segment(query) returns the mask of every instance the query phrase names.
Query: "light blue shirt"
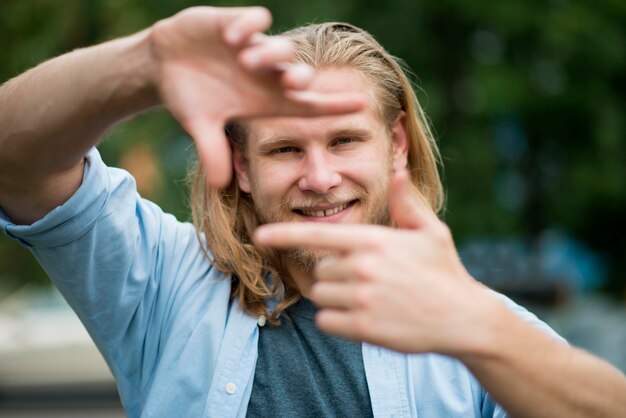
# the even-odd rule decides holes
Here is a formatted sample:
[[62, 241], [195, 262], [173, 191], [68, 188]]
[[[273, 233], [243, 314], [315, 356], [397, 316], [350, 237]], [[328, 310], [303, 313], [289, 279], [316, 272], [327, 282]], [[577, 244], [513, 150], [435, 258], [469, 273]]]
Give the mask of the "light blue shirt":
[[[71, 199], [31, 226], [13, 225], [4, 212], [0, 211], [0, 225], [6, 233], [29, 248], [84, 323], [115, 376], [123, 404], [130, 417], [245, 417], [254, 379], [259, 331], [258, 319], [245, 314], [230, 298], [231, 281], [208, 262], [202, 252], [192, 225], [178, 221], [138, 195], [133, 177], [123, 170], [106, 167], [95, 149], [88, 156], [82, 185]], [[436, 354], [405, 355], [365, 343], [361, 346], [374, 417], [505, 417], [505, 412], [494, 403], [463, 364], [454, 359]], [[526, 310], [503, 298], [523, 318], [550, 332], [549, 328]]]

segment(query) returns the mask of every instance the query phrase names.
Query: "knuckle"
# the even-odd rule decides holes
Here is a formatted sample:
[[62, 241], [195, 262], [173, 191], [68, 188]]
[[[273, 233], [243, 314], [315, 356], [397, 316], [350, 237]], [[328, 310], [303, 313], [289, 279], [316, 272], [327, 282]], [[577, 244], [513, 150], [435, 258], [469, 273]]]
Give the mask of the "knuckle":
[[388, 230], [384, 227], [380, 226], [374, 229], [373, 240], [374, 244], [377, 249], [385, 248], [385, 243], [387, 239], [388, 235]]
[[157, 49], [163, 45], [165, 41], [169, 36], [170, 28], [172, 23], [170, 22], [173, 17], [160, 20], [153, 24], [150, 30], [150, 34], [149, 38], [153, 50]]
[[331, 256], [325, 258], [318, 262], [314, 269], [314, 274], [316, 278], [322, 279], [327, 278], [331, 276], [334, 270], [336, 263], [336, 259]]
[[267, 36], [266, 38], [268, 43], [275, 44], [273, 45], [284, 47], [291, 47], [293, 43], [290, 39], [282, 35], [275, 35], [273, 36]]
[[272, 17], [271, 13], [268, 8], [261, 6], [254, 6], [250, 8], [251, 11], [255, 13], [266, 22], [271, 23], [272, 21]]
[[369, 288], [365, 286], [359, 286], [355, 291], [354, 298], [356, 307], [360, 309], [366, 309], [370, 308], [373, 304], [375, 299], [373, 294]]
[[386, 230], [382, 227], [372, 227], [367, 237], [367, 243], [370, 249], [377, 251], [381, 250], [385, 248]]
[[355, 259], [357, 260], [354, 260], [352, 264], [353, 264], [351, 268], [357, 278], [361, 280], [366, 279], [368, 275], [368, 270], [366, 266], [364, 265], [360, 259]]
[[359, 255], [352, 258], [350, 267], [357, 279], [365, 281], [370, 281], [372, 278], [372, 273], [373, 270], [371, 257], [364, 255]]
[[303, 230], [310, 238], [309, 243], [314, 244], [323, 243], [326, 238], [324, 231], [318, 229], [310, 228], [308, 224], [301, 230], [296, 230], [292, 231], [294, 240], [300, 237]]
[[316, 326], [320, 328], [322, 330], [328, 330], [329, 326], [329, 321], [328, 316], [326, 312], [322, 310], [318, 312], [315, 316], [315, 322]]
[[356, 332], [356, 334], [363, 337], [369, 335], [371, 326], [371, 322], [368, 317], [368, 316], [362, 313], [359, 313], [355, 315], [353, 322], [354, 329]]
[[311, 288], [310, 292], [312, 300], [316, 300], [320, 299], [325, 296], [325, 287], [323, 283], [315, 283]]
[[452, 241], [452, 234], [450, 229], [446, 224], [442, 222], [438, 222], [438, 223], [434, 231], [435, 238], [442, 244], [446, 244]]

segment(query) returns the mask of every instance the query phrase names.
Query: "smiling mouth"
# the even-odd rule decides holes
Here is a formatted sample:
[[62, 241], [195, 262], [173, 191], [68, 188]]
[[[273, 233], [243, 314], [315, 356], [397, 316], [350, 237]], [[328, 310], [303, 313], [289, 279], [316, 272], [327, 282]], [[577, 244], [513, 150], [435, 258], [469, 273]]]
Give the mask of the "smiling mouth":
[[294, 209], [294, 212], [305, 216], [314, 217], [325, 217], [333, 215], [338, 213], [344, 210], [348, 207], [354, 203], [354, 201], [350, 201], [352, 202], [348, 202], [326, 209]]

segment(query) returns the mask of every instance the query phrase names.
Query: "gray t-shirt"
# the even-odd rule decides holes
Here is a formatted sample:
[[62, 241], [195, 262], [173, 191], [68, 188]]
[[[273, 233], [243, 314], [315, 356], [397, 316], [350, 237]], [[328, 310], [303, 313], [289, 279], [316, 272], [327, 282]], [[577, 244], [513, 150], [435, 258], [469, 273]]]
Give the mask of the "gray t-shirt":
[[310, 300], [302, 298], [299, 302], [286, 310], [288, 318], [283, 316], [280, 327], [261, 326], [258, 347], [259, 351], [251, 397], [246, 416], [255, 418], [262, 417], [373, 417], [372, 408], [364, 369], [361, 344], [324, 334], [315, 326], [314, 317], [317, 309]]

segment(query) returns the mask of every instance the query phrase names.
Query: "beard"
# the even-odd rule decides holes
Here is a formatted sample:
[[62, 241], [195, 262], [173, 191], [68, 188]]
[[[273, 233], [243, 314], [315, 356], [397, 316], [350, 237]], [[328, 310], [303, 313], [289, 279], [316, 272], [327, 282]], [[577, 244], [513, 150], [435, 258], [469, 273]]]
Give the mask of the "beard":
[[[349, 209], [359, 211], [358, 218], [350, 223], [367, 224], [373, 224], [389, 226], [392, 224], [387, 205], [387, 195], [391, 173], [375, 183], [369, 193], [363, 187], [358, 186], [348, 194], [344, 193], [333, 195], [329, 194], [324, 196], [316, 195], [310, 195], [297, 200], [283, 200], [278, 207], [274, 207], [255, 196], [254, 187], [252, 194], [254, 204], [257, 215], [261, 223], [289, 222], [300, 221], [299, 216], [294, 212], [294, 208], [346, 202], [354, 202]], [[294, 248], [280, 251], [282, 257], [306, 274], [310, 274], [319, 262], [326, 258], [334, 256], [336, 252], [325, 250], [315, 250], [304, 248]]]
[[[334, 256], [336, 254], [334, 251], [322, 250], [315, 250], [303, 248], [292, 248], [284, 252], [286, 258], [305, 273], [310, 274], [319, 262], [326, 258]], [[390, 225], [391, 223], [388, 211], [386, 198], [379, 202], [370, 202], [372, 204], [365, 208], [360, 208], [364, 211], [358, 223], [365, 224]], [[361, 205], [363, 201], [359, 200], [357, 204]]]

